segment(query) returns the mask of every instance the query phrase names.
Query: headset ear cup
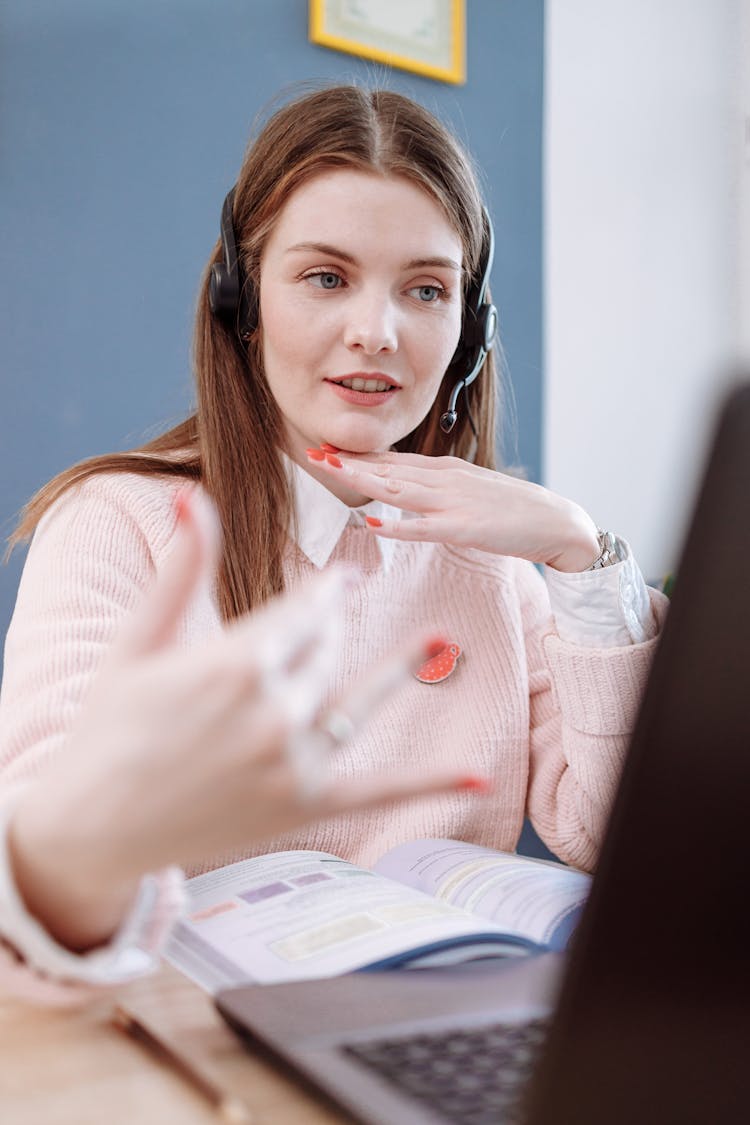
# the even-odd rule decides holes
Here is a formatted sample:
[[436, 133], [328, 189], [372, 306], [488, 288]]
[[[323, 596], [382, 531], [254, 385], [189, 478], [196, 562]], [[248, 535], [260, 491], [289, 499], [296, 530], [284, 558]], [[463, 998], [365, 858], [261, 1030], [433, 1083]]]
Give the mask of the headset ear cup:
[[212, 266], [209, 281], [209, 302], [212, 313], [222, 319], [229, 320], [236, 317], [239, 301], [239, 286], [236, 274], [231, 274], [224, 263], [217, 263]]
[[486, 303], [481, 305], [477, 312], [466, 324], [463, 331], [461, 342], [466, 351], [481, 348], [486, 352], [490, 351], [494, 345], [498, 323], [498, 314], [494, 305]]
[[484, 304], [479, 311], [477, 319], [476, 331], [479, 343], [485, 352], [489, 353], [492, 349], [494, 345], [497, 333], [498, 325], [498, 316], [496, 307], [492, 304]]
[[488, 317], [488, 324], [486, 332], [487, 346], [488, 351], [492, 349], [496, 342], [499, 330], [499, 315], [496, 307], [493, 305], [490, 306], [491, 313]]

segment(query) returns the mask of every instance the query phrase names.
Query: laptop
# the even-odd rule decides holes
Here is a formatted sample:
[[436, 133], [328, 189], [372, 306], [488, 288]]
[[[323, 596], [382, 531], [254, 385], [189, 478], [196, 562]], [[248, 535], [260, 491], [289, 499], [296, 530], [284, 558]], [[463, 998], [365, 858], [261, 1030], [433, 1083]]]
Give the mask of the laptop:
[[726, 398], [682, 554], [669, 614], [655, 657], [588, 900], [569, 954], [470, 963], [452, 968], [363, 973], [301, 983], [234, 987], [217, 995], [218, 1010], [239, 1033], [312, 1084], [360, 1122], [383, 1125], [737, 1125], [750, 1120], [750, 930], [745, 909], [750, 878], [750, 387], [742, 384]]

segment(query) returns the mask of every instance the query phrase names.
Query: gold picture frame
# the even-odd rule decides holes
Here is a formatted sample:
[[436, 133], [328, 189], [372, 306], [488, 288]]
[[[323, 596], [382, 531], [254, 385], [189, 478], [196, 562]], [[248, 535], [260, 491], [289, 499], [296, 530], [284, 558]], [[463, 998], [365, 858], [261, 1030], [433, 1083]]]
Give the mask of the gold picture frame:
[[309, 34], [311, 42], [453, 84], [463, 84], [466, 79], [466, 22], [465, 0], [309, 0]]

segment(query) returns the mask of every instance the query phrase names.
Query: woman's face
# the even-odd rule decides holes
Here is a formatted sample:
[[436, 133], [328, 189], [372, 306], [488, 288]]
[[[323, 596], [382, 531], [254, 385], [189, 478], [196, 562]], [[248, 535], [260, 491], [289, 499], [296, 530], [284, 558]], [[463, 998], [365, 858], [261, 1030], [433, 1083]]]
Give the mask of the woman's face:
[[296, 190], [284, 206], [265, 247], [260, 264], [260, 298], [263, 354], [267, 380], [285, 422], [288, 453], [306, 467], [305, 448], [326, 442], [348, 451], [383, 451], [411, 431], [428, 413], [458, 342], [462, 309], [462, 247], [460, 238], [434, 199], [410, 181], [351, 170], [324, 172]]

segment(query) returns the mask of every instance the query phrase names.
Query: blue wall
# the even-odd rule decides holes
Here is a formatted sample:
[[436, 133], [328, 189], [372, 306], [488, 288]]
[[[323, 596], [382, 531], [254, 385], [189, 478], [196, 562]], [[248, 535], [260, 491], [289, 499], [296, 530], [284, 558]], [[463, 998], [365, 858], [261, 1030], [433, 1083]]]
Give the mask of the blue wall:
[[[493, 290], [501, 315], [501, 332], [517, 402], [520, 460], [539, 479], [541, 418], [541, 171], [543, 0], [468, 0], [468, 82], [459, 88], [384, 69], [307, 43], [307, 0], [3, 0], [0, 35], [0, 217], [4, 265], [0, 279], [0, 537], [10, 533], [22, 503], [53, 474], [84, 456], [127, 447], [182, 417], [190, 408], [189, 340], [192, 310], [201, 271], [217, 233], [221, 201], [237, 172], [254, 116], [279, 89], [301, 79], [378, 80], [414, 96], [454, 125], [481, 165], [497, 235]], [[0, 639], [10, 618], [24, 552], [18, 551], [0, 572]]]

